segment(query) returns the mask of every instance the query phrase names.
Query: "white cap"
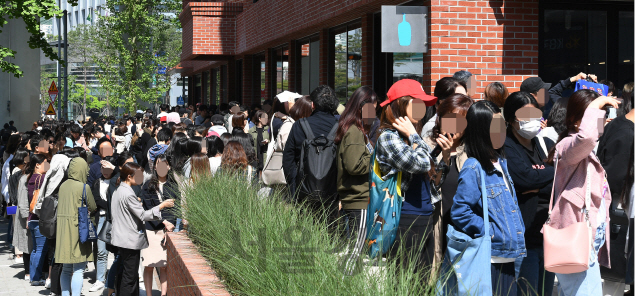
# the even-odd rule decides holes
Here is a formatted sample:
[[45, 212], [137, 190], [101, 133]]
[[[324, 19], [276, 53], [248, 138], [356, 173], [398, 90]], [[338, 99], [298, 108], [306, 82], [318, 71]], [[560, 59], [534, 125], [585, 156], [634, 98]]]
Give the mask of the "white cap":
[[142, 114], [145, 112], [141, 110], [137, 110], [136, 113], [138, 114]]
[[285, 91], [277, 95], [276, 94], [276, 98], [282, 103], [297, 99], [303, 97], [300, 94], [288, 91]]

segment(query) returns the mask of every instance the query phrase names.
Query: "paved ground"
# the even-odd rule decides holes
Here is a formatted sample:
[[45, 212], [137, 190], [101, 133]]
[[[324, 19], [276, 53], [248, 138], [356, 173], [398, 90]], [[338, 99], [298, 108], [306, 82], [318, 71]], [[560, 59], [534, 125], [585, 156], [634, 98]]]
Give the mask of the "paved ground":
[[[50, 291], [42, 287], [32, 287], [29, 282], [24, 280], [25, 273], [22, 264], [17, 265], [13, 263], [12, 256], [12, 248], [4, 241], [7, 239], [6, 232], [8, 225], [7, 219], [0, 217], [0, 295], [24, 296], [49, 295]], [[84, 274], [85, 278], [83, 288], [82, 295], [89, 296], [98, 296], [107, 294], [106, 289], [102, 292], [87, 292], [95, 281], [95, 271], [93, 263], [89, 263], [89, 271]], [[160, 296], [160, 292], [157, 285], [157, 277], [155, 277], [153, 288], [153, 296]], [[144, 285], [141, 281], [140, 286], [140, 296], [146, 296], [144, 289]], [[113, 260], [113, 255], [110, 253], [109, 266]]]

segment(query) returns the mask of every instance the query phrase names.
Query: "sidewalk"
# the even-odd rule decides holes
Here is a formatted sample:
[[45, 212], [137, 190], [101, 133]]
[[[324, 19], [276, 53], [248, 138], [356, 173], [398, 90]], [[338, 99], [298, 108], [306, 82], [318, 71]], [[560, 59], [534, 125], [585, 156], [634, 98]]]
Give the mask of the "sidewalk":
[[[22, 264], [14, 265], [12, 258], [12, 249], [9, 243], [5, 242], [7, 238], [6, 232], [8, 225], [8, 221], [0, 216], [0, 295], [24, 296], [49, 295], [50, 291], [42, 286], [38, 287], [31, 286], [29, 282], [24, 280], [24, 269]], [[87, 292], [95, 281], [95, 269], [92, 261], [88, 265], [89, 271], [84, 273], [84, 281], [82, 295], [89, 296], [99, 296], [108, 294], [105, 288], [102, 292]], [[157, 275], [154, 277], [153, 292], [153, 296], [160, 296], [160, 292], [158, 288]], [[140, 282], [140, 296], [147, 296], [144, 287], [144, 283]], [[113, 254], [109, 254], [109, 266], [111, 266], [113, 259]]]

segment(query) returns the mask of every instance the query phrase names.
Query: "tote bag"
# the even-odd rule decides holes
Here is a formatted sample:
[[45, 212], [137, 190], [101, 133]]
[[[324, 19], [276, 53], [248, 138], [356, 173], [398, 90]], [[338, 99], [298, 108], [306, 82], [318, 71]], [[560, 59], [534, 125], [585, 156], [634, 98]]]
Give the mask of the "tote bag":
[[484, 236], [475, 239], [464, 233], [456, 230], [452, 225], [448, 225], [447, 236], [447, 247], [445, 251], [443, 263], [440, 279], [438, 286], [439, 295], [456, 295], [460, 296], [467, 295], [492, 296], [491, 271], [491, 242], [487, 195], [485, 185], [485, 171], [480, 172], [481, 183], [484, 227]]
[[[282, 166], [283, 158], [283, 151], [276, 151], [276, 139], [273, 133], [273, 129], [270, 128], [271, 140], [268, 146], [267, 159], [264, 167], [262, 171], [262, 180], [264, 184], [268, 186], [282, 184], [286, 184], [286, 180]], [[273, 116], [271, 122], [271, 127], [273, 126]]]
[[394, 242], [397, 234], [403, 200], [401, 194], [401, 184], [402, 172], [399, 172], [386, 180], [382, 180], [382, 175], [379, 164], [376, 158], [377, 144], [371, 156], [371, 161], [369, 201], [367, 209], [366, 224], [367, 222], [367, 245], [370, 249], [370, 258], [374, 258], [387, 252]]
[[89, 212], [86, 206], [86, 185], [83, 186], [82, 203], [78, 210], [78, 220], [79, 238], [81, 243], [84, 243], [88, 241], [94, 241], [98, 238], [93, 224], [89, 218]]

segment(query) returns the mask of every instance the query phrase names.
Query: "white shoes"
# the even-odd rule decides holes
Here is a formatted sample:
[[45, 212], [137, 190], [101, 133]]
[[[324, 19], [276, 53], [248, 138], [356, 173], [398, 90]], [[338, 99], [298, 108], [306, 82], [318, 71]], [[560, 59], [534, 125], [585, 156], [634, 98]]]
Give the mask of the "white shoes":
[[21, 257], [16, 256], [13, 261], [14, 261], [14, 264], [23, 264], [23, 258]]
[[30, 275], [28, 274], [26, 274], [24, 278], [26, 280], [24, 281], [29, 281], [30, 283]]
[[105, 285], [104, 283], [100, 281], [96, 281], [94, 285], [89, 289], [89, 292], [96, 292], [101, 290], [104, 289]]
[[46, 289], [50, 289], [51, 287], [51, 281], [50, 279], [46, 279], [45, 283], [45, 287]]

